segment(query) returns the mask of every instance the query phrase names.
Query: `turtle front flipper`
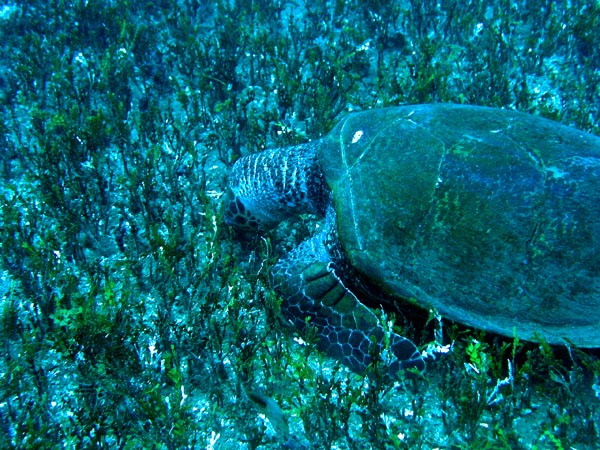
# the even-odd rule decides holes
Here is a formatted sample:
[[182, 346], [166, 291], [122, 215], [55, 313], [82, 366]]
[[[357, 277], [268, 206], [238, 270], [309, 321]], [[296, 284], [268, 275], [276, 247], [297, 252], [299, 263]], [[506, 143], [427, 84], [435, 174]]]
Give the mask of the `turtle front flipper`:
[[390, 373], [394, 378], [399, 371], [413, 368], [423, 372], [425, 364], [415, 345], [409, 340], [394, 333], [388, 335], [375, 314], [367, 307], [361, 303], [351, 291], [347, 289], [335, 270], [335, 265], [325, 244], [326, 233], [324, 232], [303, 243], [279, 261], [273, 270], [274, 285], [284, 297], [281, 308], [284, 315], [297, 328], [306, 332], [306, 327], [313, 327], [316, 332], [319, 348], [327, 354], [340, 360], [352, 370], [358, 373], [364, 373], [372, 361], [374, 355], [381, 354], [388, 338], [391, 357], [386, 359]]

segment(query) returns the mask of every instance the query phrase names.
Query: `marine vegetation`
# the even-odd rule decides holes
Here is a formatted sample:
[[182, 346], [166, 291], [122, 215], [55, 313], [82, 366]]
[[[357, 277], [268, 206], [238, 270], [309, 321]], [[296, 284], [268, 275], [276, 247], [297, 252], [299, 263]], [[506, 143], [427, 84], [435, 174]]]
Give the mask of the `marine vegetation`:
[[398, 449], [411, 448], [597, 449], [600, 445], [600, 361], [598, 351], [523, 341], [518, 335], [503, 337], [443, 319], [435, 309], [421, 313], [375, 309], [387, 335], [403, 335], [429, 357], [425, 374], [389, 381], [382, 361], [375, 360], [363, 375], [318, 352], [315, 335], [301, 336], [281, 320], [281, 299], [270, 285], [269, 272], [280, 256], [315, 233], [319, 223], [309, 214], [243, 242], [224, 223], [226, 176], [239, 158], [270, 148], [302, 144], [326, 135], [346, 112], [420, 103], [472, 104], [526, 112], [598, 135], [600, 111], [600, 4], [580, 1], [360, 1], [164, 0], [146, 3], [124, 0], [35, 0], [0, 4], [0, 209], [0, 448]]

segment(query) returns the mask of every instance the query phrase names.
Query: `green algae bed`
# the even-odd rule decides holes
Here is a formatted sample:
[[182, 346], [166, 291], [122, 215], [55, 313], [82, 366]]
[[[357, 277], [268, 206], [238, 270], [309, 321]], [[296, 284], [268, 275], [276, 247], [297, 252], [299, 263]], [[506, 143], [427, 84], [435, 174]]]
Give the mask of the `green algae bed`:
[[600, 357], [598, 352], [527, 343], [457, 326], [428, 312], [398, 311], [384, 318], [432, 356], [424, 376], [388, 383], [376, 365], [368, 376], [359, 376], [318, 353], [308, 338], [282, 325], [277, 312], [279, 300], [269, 285], [269, 269], [280, 254], [310, 235], [315, 225], [310, 217], [247, 243], [235, 238], [221, 219], [228, 168], [241, 156], [270, 147], [306, 142], [327, 133], [344, 111], [414, 103], [450, 102], [502, 107], [544, 116], [588, 132], [600, 134], [600, 4], [595, 1], [336, 1], [166, 0], [153, 2], [32, 0], [0, 4], [0, 207], [0, 448], [305, 449], [594, 449], [600, 447]]

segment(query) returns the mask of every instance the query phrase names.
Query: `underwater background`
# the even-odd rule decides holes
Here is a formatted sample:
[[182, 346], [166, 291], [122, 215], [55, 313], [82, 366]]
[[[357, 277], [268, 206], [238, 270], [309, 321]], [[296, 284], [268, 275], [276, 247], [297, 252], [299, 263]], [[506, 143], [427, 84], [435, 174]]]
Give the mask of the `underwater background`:
[[441, 349], [423, 377], [391, 383], [375, 376], [360, 376], [321, 354], [278, 320], [278, 298], [269, 286], [269, 270], [280, 254], [307, 237], [315, 225], [310, 218], [249, 242], [240, 242], [223, 223], [223, 202], [228, 170], [239, 157], [270, 147], [301, 143], [325, 135], [345, 112], [412, 103], [453, 102], [509, 108], [546, 117], [600, 135], [600, 1], [514, 1], [240, 0], [84, 1], [32, 0], [0, 4], [0, 448], [231, 449], [600, 449], [600, 358], [598, 352], [556, 348], [488, 335], [431, 317], [418, 320], [399, 314], [396, 325], [420, 347]]

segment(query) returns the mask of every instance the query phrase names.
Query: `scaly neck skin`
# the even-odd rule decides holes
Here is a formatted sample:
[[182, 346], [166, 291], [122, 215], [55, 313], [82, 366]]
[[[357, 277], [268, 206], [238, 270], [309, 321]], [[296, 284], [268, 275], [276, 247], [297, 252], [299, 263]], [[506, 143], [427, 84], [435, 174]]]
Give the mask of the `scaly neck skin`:
[[317, 162], [317, 151], [320, 140], [292, 147], [268, 150], [241, 158], [234, 166], [231, 172], [229, 182], [230, 200], [226, 209], [225, 219], [228, 224], [244, 229], [270, 229], [283, 220], [292, 216], [307, 213], [324, 215], [326, 204], [325, 185], [322, 174]]

